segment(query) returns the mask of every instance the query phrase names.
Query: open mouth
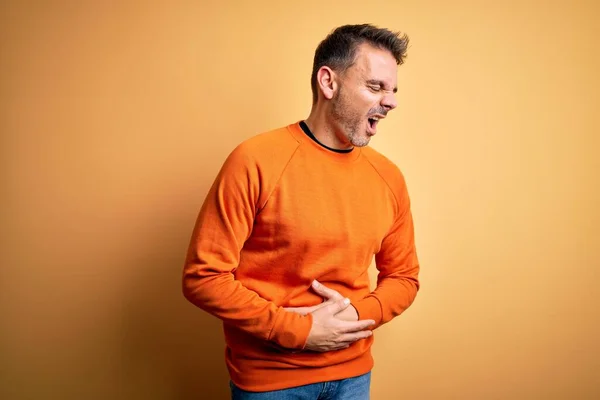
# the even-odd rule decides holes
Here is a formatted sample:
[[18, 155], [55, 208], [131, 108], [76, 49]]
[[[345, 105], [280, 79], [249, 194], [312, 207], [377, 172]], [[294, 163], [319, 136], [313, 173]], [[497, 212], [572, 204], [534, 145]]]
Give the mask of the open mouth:
[[377, 124], [379, 120], [379, 117], [369, 117], [368, 120], [369, 126], [372, 131], [375, 131], [376, 129]]

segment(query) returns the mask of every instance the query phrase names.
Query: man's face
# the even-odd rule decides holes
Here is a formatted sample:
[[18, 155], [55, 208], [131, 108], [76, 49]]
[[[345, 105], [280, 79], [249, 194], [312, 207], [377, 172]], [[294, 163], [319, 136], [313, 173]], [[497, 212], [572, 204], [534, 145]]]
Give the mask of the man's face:
[[332, 117], [334, 121], [336, 135], [344, 143], [348, 143], [358, 147], [366, 146], [376, 131], [378, 120], [384, 118], [388, 112], [395, 108], [397, 104], [395, 97], [397, 89], [397, 64], [395, 59], [389, 51], [377, 48], [367, 44], [363, 44], [358, 47], [355, 63], [342, 74], [337, 76], [339, 85], [332, 99]]

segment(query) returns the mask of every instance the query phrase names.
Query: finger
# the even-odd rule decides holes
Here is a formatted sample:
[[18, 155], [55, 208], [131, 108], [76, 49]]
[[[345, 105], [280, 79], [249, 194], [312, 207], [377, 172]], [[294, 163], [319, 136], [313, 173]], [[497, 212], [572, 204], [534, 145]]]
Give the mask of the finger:
[[342, 299], [343, 296], [338, 292], [332, 289], [327, 287], [316, 280], [314, 280], [312, 286], [316, 293], [327, 299], [333, 299], [335, 300]]
[[359, 340], [366, 339], [372, 336], [372, 331], [368, 330], [365, 330], [357, 332], [344, 334], [339, 337], [339, 343], [343, 343], [350, 344], [355, 342]]
[[350, 302], [349, 298], [345, 298], [345, 299], [334, 301], [328, 304], [327, 306], [323, 307], [323, 311], [324, 310], [328, 313], [334, 316], [338, 313], [345, 309], [349, 306]]
[[336, 345], [331, 349], [333, 350], [342, 350], [348, 348], [353, 343], [349, 343], [345, 342], [344, 343], [340, 343]]
[[347, 348], [351, 345], [351, 343], [343, 342], [333, 342], [325, 345], [324, 346], [314, 350], [315, 351], [321, 352], [325, 352], [339, 350]]
[[344, 333], [349, 333], [367, 330], [375, 324], [375, 320], [360, 320], [355, 322], [346, 321], [342, 321], [343, 323], [341, 327], [340, 331]]

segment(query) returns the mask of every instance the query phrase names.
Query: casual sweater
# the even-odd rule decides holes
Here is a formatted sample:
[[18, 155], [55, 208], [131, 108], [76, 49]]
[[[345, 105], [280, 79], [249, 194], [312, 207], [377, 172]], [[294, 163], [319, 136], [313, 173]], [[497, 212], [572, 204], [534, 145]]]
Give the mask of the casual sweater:
[[[370, 350], [374, 337], [359, 340], [346, 349], [327, 352], [316, 352], [303, 349], [312, 325], [312, 314], [302, 315], [284, 310], [284, 307], [314, 306], [324, 300], [311, 289], [311, 282], [315, 279], [350, 299], [361, 319], [372, 319], [377, 323], [371, 329], [388, 322], [408, 308], [414, 300], [419, 288], [419, 265], [416, 253], [409, 197], [403, 174], [391, 161], [370, 147], [356, 147], [350, 152], [336, 152], [324, 147], [304, 133], [299, 122], [257, 135], [241, 143], [228, 156], [209, 191], [197, 218], [184, 268], [183, 293], [189, 301], [223, 321], [226, 346], [226, 362], [232, 381], [240, 388], [251, 391], [270, 391], [318, 382], [348, 378], [369, 372], [374, 365]], [[376, 289], [371, 292], [368, 271], [374, 257], [378, 272]]]

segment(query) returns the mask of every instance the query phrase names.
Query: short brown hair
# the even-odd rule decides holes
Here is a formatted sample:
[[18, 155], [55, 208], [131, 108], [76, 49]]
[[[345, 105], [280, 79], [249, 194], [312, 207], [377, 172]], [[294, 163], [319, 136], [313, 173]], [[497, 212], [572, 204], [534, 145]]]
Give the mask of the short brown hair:
[[313, 105], [317, 102], [318, 97], [317, 82], [317, 73], [320, 68], [324, 66], [328, 66], [336, 71], [343, 72], [353, 64], [355, 59], [357, 47], [361, 44], [368, 43], [376, 47], [387, 50], [394, 56], [398, 65], [403, 64], [406, 54], [409, 39], [407, 35], [374, 26], [370, 24], [361, 24], [357, 25], [347, 25], [341, 26], [332, 31], [318, 46], [315, 52], [311, 80], [311, 84], [313, 96]]

